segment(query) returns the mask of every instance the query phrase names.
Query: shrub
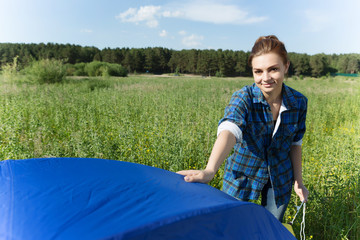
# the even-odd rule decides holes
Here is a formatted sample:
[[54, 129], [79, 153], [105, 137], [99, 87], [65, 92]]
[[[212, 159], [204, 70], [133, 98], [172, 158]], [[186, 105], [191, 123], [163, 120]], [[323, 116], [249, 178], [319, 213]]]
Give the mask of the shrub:
[[76, 69], [75, 68], [73, 64], [67, 63], [69, 64], [65, 64], [66, 74], [66, 76], [74, 76], [74, 73]]
[[218, 77], [224, 77], [224, 75], [221, 70], [220, 71], [216, 71], [216, 72], [215, 76]]
[[88, 76], [87, 72], [85, 70], [86, 63], [78, 63], [74, 64], [67, 64], [65, 65], [66, 69], [66, 72], [67, 76]]
[[175, 70], [174, 76], [175, 75], [176, 76], [180, 76], [180, 68], [177, 66]]
[[110, 76], [118, 76], [123, 77], [127, 76], [127, 71], [122, 65], [118, 64], [95, 61], [92, 61], [94, 62], [88, 63], [86, 64], [84, 69], [85, 73], [89, 76], [105, 76], [103, 77]]
[[87, 74], [85, 70], [86, 63], [77, 63], [73, 66], [75, 70], [73, 74], [75, 76], [87, 76]]
[[18, 73], [18, 68], [17, 70], [18, 65], [17, 62], [18, 56], [17, 56], [13, 58], [13, 63], [8, 63], [3, 66], [2, 67], [1, 72], [5, 79], [9, 81], [11, 81], [15, 79], [17, 77]]
[[53, 59], [44, 59], [42, 60], [33, 62], [32, 64], [24, 69], [25, 72], [29, 74], [30, 79], [32, 82], [41, 83], [57, 83], [63, 81], [66, 75], [66, 69], [62, 61]]
[[108, 63], [107, 66], [107, 72], [110, 76], [114, 76], [125, 77], [127, 76], [127, 71], [122, 65], [118, 64], [112, 64]]
[[86, 64], [84, 68], [85, 73], [89, 76], [102, 76], [103, 67], [105, 63], [97, 61], [92, 61], [94, 62], [88, 63]]

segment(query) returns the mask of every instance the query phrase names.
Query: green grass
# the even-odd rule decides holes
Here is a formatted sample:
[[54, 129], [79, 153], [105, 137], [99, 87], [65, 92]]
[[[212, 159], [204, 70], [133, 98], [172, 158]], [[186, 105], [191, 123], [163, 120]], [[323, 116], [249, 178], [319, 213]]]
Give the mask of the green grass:
[[[47, 84], [30, 84], [25, 81], [16, 83], [6, 81], [0, 77], [0, 159], [18, 159], [44, 157], [94, 157], [134, 162], [154, 166], [172, 171], [203, 168], [206, 164], [216, 137], [217, 125], [233, 92], [245, 85], [253, 83], [251, 78], [208, 78], [133, 76], [126, 78], [80, 78], [68, 79], [65, 83]], [[311, 193], [306, 215], [306, 234], [308, 239], [360, 239], [360, 83], [360, 79], [342, 78], [338, 77], [327, 79], [288, 80], [287, 84], [305, 94], [309, 100], [307, 127], [303, 148], [303, 169], [304, 181]], [[300, 205], [294, 194], [286, 214], [286, 220], [295, 214], [295, 204]], [[210, 184], [220, 189], [222, 181], [222, 169]], [[299, 233], [301, 216], [294, 223], [294, 231]]]

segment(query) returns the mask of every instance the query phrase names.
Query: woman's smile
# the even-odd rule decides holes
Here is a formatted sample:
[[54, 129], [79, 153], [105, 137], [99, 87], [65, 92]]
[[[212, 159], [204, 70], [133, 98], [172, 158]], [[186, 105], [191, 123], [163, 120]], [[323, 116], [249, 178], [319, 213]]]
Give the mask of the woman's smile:
[[263, 82], [262, 85], [263, 86], [267, 88], [274, 87], [272, 86], [276, 83], [274, 82]]

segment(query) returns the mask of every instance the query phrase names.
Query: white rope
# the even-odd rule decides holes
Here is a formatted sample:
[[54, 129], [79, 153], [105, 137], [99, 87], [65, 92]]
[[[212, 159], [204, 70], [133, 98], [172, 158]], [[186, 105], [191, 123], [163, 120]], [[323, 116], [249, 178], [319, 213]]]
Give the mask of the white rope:
[[297, 207], [297, 211], [293, 219], [290, 223], [292, 226], [294, 222], [294, 221], [302, 206], [304, 206], [303, 209], [303, 216], [301, 224], [300, 235], [300, 240], [306, 240], [305, 233], [305, 219], [306, 203], [304, 202], [302, 202], [300, 206], [295, 206]]
[[293, 219], [290, 223], [292, 225], [293, 224], [295, 219], [301, 208], [304, 203], [303, 201], [300, 206], [296, 206], [297, 210], [295, 215]]
[[303, 212], [303, 216], [301, 224], [300, 235], [301, 240], [306, 240], [305, 233], [305, 215], [306, 207], [306, 203], [304, 203]]

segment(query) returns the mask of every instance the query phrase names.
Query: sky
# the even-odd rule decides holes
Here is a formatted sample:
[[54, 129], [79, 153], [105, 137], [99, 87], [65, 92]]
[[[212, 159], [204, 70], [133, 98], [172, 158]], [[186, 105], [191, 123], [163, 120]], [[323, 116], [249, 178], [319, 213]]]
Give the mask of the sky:
[[0, 43], [45, 43], [74, 44], [84, 46], [93, 46], [100, 49], [109, 48], [134, 48], [161, 47], [178, 50], [185, 49], [224, 49], [250, 51], [255, 41], [259, 36], [270, 35], [275, 35], [284, 42], [288, 52], [305, 53], [312, 55], [319, 53], [331, 54], [360, 53], [360, 30], [358, 16], [360, 12], [360, 0], [304, 0], [300, 1], [278, 0], [161, 0], [13, 0], [0, 0]]

